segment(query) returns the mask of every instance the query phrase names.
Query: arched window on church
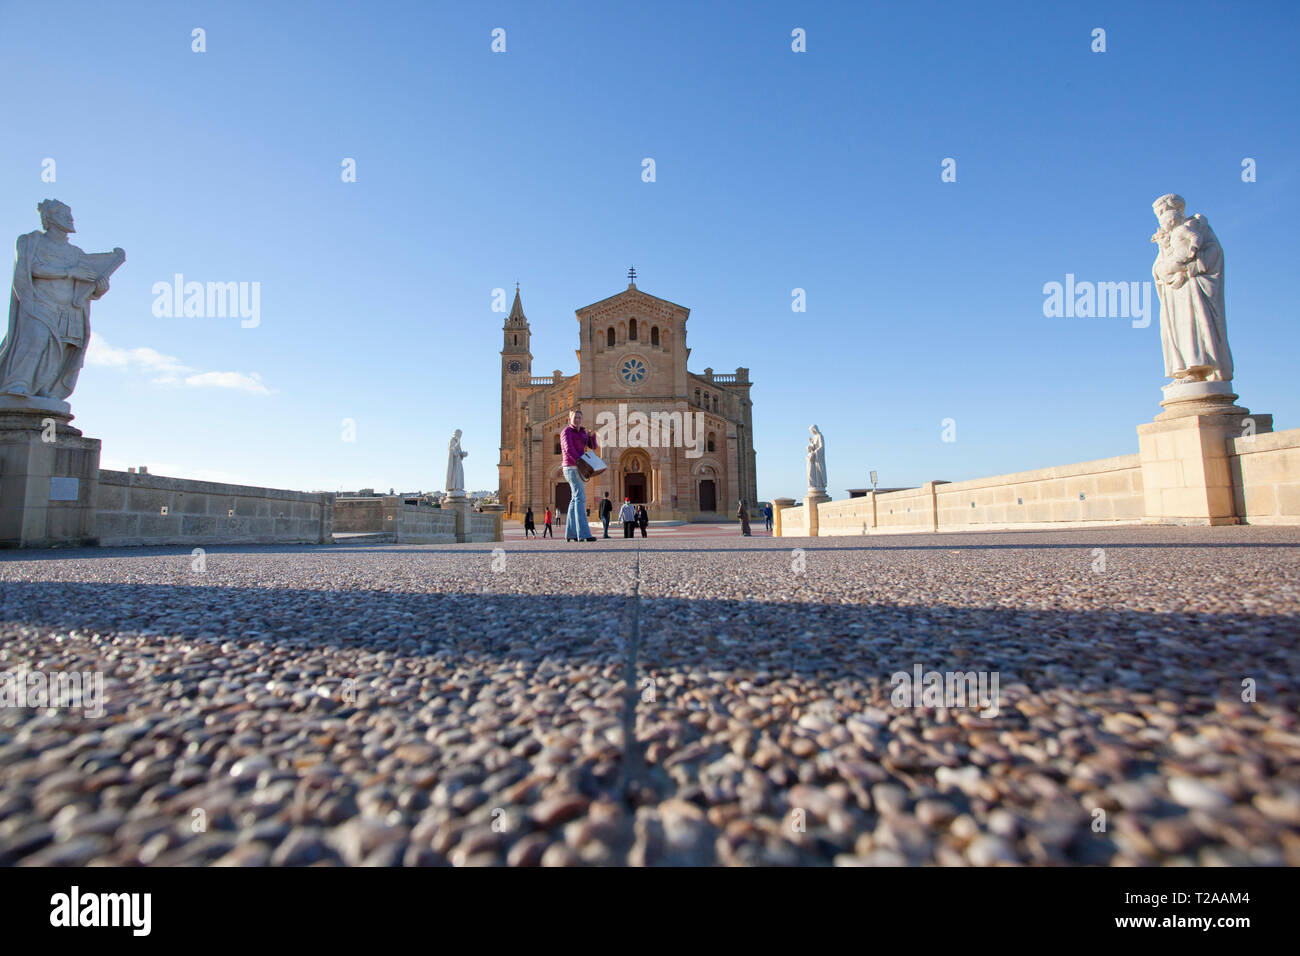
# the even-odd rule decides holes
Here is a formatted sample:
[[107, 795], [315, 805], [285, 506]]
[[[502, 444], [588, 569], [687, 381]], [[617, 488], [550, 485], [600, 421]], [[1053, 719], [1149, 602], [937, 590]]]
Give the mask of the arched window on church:
[[658, 347], [660, 343], [659, 328], [656, 326], [651, 329], [651, 346]]
[[716, 436], [714, 432], [710, 432], [707, 437], [706, 450], [713, 453], [716, 449]]
[[559, 434], [556, 434], [554, 440], [554, 452], [557, 456], [562, 453], [561, 446], [561, 439]]
[[616, 345], [615, 329], [612, 326], [607, 329], [607, 347], [612, 348]]
[[629, 321], [629, 341], [638, 341], [637, 320], [634, 318]]
[[518, 336], [517, 334], [513, 336], [514, 342], [513, 341], [514, 346], [518, 346]]
[[701, 391], [698, 387], [694, 391], [694, 396], [695, 404], [699, 405], [701, 402]]
[[718, 397], [715, 393], [712, 398], [712, 410], [716, 412], [718, 409]]

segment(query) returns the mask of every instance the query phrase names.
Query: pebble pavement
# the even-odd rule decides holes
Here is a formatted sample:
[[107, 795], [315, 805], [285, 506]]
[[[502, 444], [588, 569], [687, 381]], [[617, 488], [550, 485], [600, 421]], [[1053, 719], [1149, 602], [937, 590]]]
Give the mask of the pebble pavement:
[[[0, 672], [100, 671], [104, 675], [104, 713], [0, 705], [0, 865], [697, 865], [1300, 864], [1300, 528], [1234, 527], [777, 539], [728, 537], [459, 545], [209, 549], [199, 571], [189, 549], [11, 552], [0, 558]], [[973, 701], [901, 702], [890, 677], [916, 669], [997, 677], [996, 714]]]

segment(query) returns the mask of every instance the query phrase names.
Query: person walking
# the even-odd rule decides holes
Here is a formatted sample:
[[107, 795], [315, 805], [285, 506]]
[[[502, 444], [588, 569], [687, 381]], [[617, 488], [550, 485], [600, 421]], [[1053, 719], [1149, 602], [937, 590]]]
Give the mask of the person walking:
[[525, 537], [536, 537], [535, 520], [533, 511], [530, 506], [526, 511], [524, 522]]
[[545, 509], [544, 520], [544, 526], [543, 537], [554, 537], [552, 529], [552, 512], [549, 506]]
[[620, 519], [623, 523], [624, 527], [624, 538], [633, 538], [636, 521], [636, 510], [630, 501], [630, 497], [627, 497], [620, 511]]
[[738, 510], [737, 516], [741, 524], [741, 531], [743, 536], [751, 536], [751, 531], [749, 523], [749, 514], [745, 502], [741, 499]]
[[612, 515], [612, 503], [609, 497], [609, 492], [605, 492], [599, 507], [599, 514], [603, 527], [603, 538], [609, 538], [608, 530]]
[[770, 503], [764, 506], [763, 513], [765, 521], [766, 531], [771, 532], [773, 529], [773, 510]]
[[640, 529], [642, 538], [647, 537], [647, 530], [649, 522], [648, 512], [644, 504], [640, 506], [638, 513], [638, 522]]
[[587, 431], [583, 426], [583, 413], [576, 408], [569, 411], [569, 425], [561, 432], [562, 472], [570, 486], [570, 500], [566, 523], [566, 540], [592, 542], [597, 540], [590, 532], [588, 522], [585, 484], [577, 467], [577, 462], [587, 450], [598, 451], [596, 433]]

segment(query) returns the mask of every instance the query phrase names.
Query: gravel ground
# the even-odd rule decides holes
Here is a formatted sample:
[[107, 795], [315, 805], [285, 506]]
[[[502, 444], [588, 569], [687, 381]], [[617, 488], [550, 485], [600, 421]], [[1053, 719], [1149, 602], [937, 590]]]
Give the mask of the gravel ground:
[[[0, 559], [0, 672], [100, 671], [104, 675], [104, 712], [0, 706], [0, 864], [436, 865], [711, 864], [1300, 864], [1300, 528], [1137, 529], [809, 539], [625, 540], [461, 546], [376, 546], [210, 549], [198, 571], [188, 548], [11, 553]], [[890, 676], [915, 669], [997, 676], [996, 714], [975, 701], [898, 699]]]

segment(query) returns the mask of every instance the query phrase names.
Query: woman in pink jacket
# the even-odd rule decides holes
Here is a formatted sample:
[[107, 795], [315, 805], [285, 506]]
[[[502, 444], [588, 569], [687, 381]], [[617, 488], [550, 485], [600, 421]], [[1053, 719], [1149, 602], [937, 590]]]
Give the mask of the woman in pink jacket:
[[585, 483], [580, 476], [576, 462], [589, 449], [597, 451], [596, 434], [583, 428], [583, 414], [579, 409], [572, 409], [569, 414], [569, 425], [561, 432], [562, 472], [569, 484], [571, 491], [566, 526], [566, 540], [593, 542], [597, 540], [590, 532], [586, 511]]

